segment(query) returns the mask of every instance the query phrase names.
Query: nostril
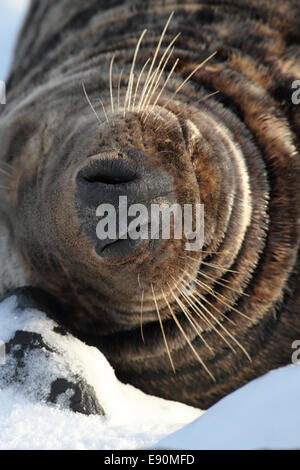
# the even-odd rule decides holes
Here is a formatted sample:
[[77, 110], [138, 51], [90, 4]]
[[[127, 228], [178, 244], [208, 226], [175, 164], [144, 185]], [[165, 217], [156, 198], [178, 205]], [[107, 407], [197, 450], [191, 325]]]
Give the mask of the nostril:
[[102, 173], [94, 173], [94, 174], [86, 176], [84, 178], [87, 182], [92, 183], [96, 183], [111, 184], [111, 185], [115, 184], [126, 183], [131, 181], [131, 178], [126, 177], [122, 175], [123, 176], [117, 175], [105, 175]]
[[137, 166], [132, 163], [125, 160], [117, 159], [99, 159], [92, 161], [79, 172], [78, 177], [79, 179], [89, 183], [100, 183], [108, 185], [117, 185], [132, 182], [138, 178]]

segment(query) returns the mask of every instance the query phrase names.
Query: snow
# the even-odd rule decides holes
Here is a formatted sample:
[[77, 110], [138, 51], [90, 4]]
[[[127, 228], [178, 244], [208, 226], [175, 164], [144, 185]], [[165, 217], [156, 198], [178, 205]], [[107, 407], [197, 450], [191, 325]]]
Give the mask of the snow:
[[30, 1], [28, 0], [2, 0], [5, 6], [6, 6], [17, 13], [25, 13], [29, 6]]
[[29, 5], [29, 0], [0, 0], [0, 55], [1, 59], [0, 64], [0, 80], [5, 80], [8, 74], [9, 69], [12, 62], [13, 54], [18, 34], [25, 16], [26, 11]]
[[270, 372], [244, 386], [226, 397], [213, 406], [199, 419], [158, 443], [156, 448], [195, 450], [211, 450], [215, 449], [224, 450], [285, 449], [300, 449], [300, 409], [299, 405], [300, 391], [300, 365], [291, 365]]
[[[60, 336], [53, 332], [54, 322], [47, 318], [45, 314], [36, 310], [28, 309], [21, 311], [16, 308], [16, 297], [11, 297], [0, 303], [0, 340], [7, 342], [13, 337], [16, 330], [37, 332], [42, 335], [44, 341], [59, 350], [61, 354], [56, 354], [53, 360], [45, 364], [43, 356], [37, 358], [37, 351], [33, 351], [28, 359], [30, 366], [29, 377], [22, 378], [23, 385], [16, 384], [5, 386], [5, 381], [1, 379], [1, 365], [0, 368], [0, 449], [102, 449], [106, 450], [148, 448], [156, 443], [159, 439], [189, 423], [200, 415], [201, 411], [185, 405], [149, 396], [131, 386], [120, 383], [116, 378], [113, 370], [102, 354], [95, 348], [89, 347], [70, 335]], [[87, 416], [60, 408], [58, 405], [50, 405], [35, 399], [38, 391], [40, 397], [46, 396], [42, 387], [48, 387], [55, 373], [59, 375], [78, 374], [84, 377], [88, 383], [93, 386], [100, 403], [105, 411], [105, 416]]]
[[[34, 350], [25, 358], [29, 365], [21, 386], [17, 382], [6, 386], [0, 371], [0, 449], [100, 449], [104, 450], [167, 449], [199, 450], [204, 449], [300, 449], [300, 411], [299, 407], [300, 387], [300, 365], [291, 365], [271, 372], [253, 381], [224, 398], [205, 412], [178, 403], [149, 396], [131, 386], [120, 383], [116, 378], [112, 368], [102, 354], [95, 348], [89, 347], [70, 335], [58, 335], [53, 330], [55, 323], [37, 310], [27, 309], [22, 311], [16, 308], [16, 298], [12, 296], [0, 304], [0, 340], [7, 343], [14, 335], [16, 330], [30, 331], [41, 334], [46, 344], [60, 351], [45, 362], [45, 356]], [[74, 377], [74, 373], [83, 377], [94, 389], [98, 399], [105, 411], [105, 416], [95, 415], [86, 416], [63, 408], [64, 400], [59, 404], [46, 404], [43, 391], [48, 387], [54, 376]]]

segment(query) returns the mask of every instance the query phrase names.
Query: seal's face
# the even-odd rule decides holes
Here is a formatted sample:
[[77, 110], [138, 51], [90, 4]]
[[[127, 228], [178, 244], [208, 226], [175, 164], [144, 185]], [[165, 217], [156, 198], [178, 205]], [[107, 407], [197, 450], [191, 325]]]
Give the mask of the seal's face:
[[[190, 104], [163, 99], [155, 106], [143, 111], [136, 109], [116, 112], [100, 124], [90, 117], [82, 122], [65, 138], [61, 146], [52, 146], [47, 123], [43, 133], [43, 153], [39, 161], [32, 159], [31, 166], [19, 181], [16, 220], [16, 242], [30, 270], [29, 282], [50, 291], [70, 313], [72, 326], [82, 331], [106, 334], [112, 332], [139, 329], [140, 323], [144, 325], [171, 317], [174, 304], [186, 313], [190, 302], [195, 303], [196, 320], [192, 325], [196, 333], [213, 328], [222, 312], [220, 307], [210, 320], [200, 312], [197, 301], [210, 290], [215, 281], [210, 273], [197, 282], [197, 274], [203, 260], [204, 270], [212, 250], [218, 250], [226, 234], [226, 241], [222, 260], [216, 262], [220, 275], [231, 265], [240, 247], [251, 213], [246, 171], [238, 147], [231, 143], [227, 130], [203, 110], [203, 115]], [[126, 232], [127, 237], [109, 236], [103, 239], [98, 235], [99, 207], [111, 206], [115, 210], [117, 225], [120, 213], [120, 198], [127, 196], [127, 207], [142, 203], [148, 210], [152, 204], [178, 204], [183, 208], [188, 204], [194, 207], [201, 202], [205, 209], [204, 251], [187, 251], [185, 233], [178, 240], [170, 229], [170, 238], [152, 237], [149, 227], [149, 239], [134, 239]], [[55, 120], [56, 133], [59, 126]]]
[[[156, 106], [148, 115], [132, 111], [115, 115], [109, 124], [105, 121], [100, 127], [90, 122], [89, 134], [85, 134], [85, 152], [81, 151], [83, 130], [69, 143], [67, 155], [64, 146], [54, 156], [52, 152], [43, 156], [33, 177], [23, 178], [19, 190], [20, 199], [17, 203], [18, 244], [31, 269], [30, 283], [39, 285], [49, 291], [65, 305], [72, 309], [73, 321], [75, 325], [79, 322], [81, 329], [90, 329], [93, 324], [101, 325], [101, 331], [131, 328], [140, 325], [141, 301], [143, 296], [143, 322], [157, 320], [156, 302], [162, 316], [169, 315], [165, 299], [172, 303], [170, 288], [182, 278], [185, 268], [185, 238], [175, 239], [171, 227], [169, 239], [164, 239], [159, 236], [152, 239], [149, 226], [149, 239], [133, 239], [129, 236], [122, 239], [117, 237], [102, 239], [96, 234], [99, 221], [97, 209], [108, 203], [115, 209], [118, 222], [120, 197], [126, 196], [128, 208], [134, 204], [143, 204], [150, 211], [151, 204], [183, 205], [188, 203], [193, 207], [200, 202], [199, 186], [190, 153], [191, 145], [186, 127], [184, 130], [174, 112]], [[195, 275], [198, 266], [197, 262], [189, 261], [190, 275]]]

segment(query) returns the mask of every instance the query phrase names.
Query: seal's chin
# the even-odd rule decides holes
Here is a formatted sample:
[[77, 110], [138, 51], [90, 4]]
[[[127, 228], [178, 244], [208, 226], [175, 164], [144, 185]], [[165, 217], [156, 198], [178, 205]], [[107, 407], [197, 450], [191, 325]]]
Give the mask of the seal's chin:
[[[129, 257], [124, 257], [122, 264], [112, 264], [113, 258], [103, 260], [103, 267], [102, 274], [105, 278], [99, 287], [101, 293], [106, 292], [105, 303], [102, 296], [102, 305], [105, 309], [105, 315], [109, 319], [110, 327], [116, 331], [120, 330], [124, 331], [139, 328], [141, 324], [145, 325], [155, 322], [159, 319], [164, 320], [169, 318], [173, 315], [172, 305], [180, 301], [179, 299], [192, 293], [195, 287], [194, 280], [196, 279], [200, 261], [199, 260], [200, 254], [195, 255], [195, 259], [188, 260], [185, 254], [184, 245], [181, 240], [165, 240], [156, 253], [146, 247], [142, 247], [134, 254]], [[109, 280], [110, 284], [105, 283]]]

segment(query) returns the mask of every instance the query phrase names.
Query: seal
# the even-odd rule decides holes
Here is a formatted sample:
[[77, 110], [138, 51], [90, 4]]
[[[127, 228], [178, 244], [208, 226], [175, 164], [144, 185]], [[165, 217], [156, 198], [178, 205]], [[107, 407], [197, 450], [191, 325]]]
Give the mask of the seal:
[[[22, 31], [7, 87], [7, 104], [1, 108], [0, 122], [1, 200], [1, 295], [23, 286], [43, 289], [59, 303], [55, 319], [86, 343], [99, 347], [114, 367], [118, 378], [151, 394], [205, 408], [253, 378], [291, 361], [293, 341], [300, 338], [299, 235], [300, 206], [299, 183], [300, 108], [293, 101], [294, 83], [300, 72], [300, 5], [293, 0], [284, 3], [252, 0], [232, 1], [142, 2], [117, 0], [111, 2], [91, 0], [87, 2], [64, 0], [58, 3], [33, 1]], [[118, 213], [118, 201], [126, 195], [129, 204], [204, 205], [204, 239], [202, 249], [186, 250], [187, 237], [163, 239], [100, 239], [97, 235], [97, 206], [110, 203]]]

